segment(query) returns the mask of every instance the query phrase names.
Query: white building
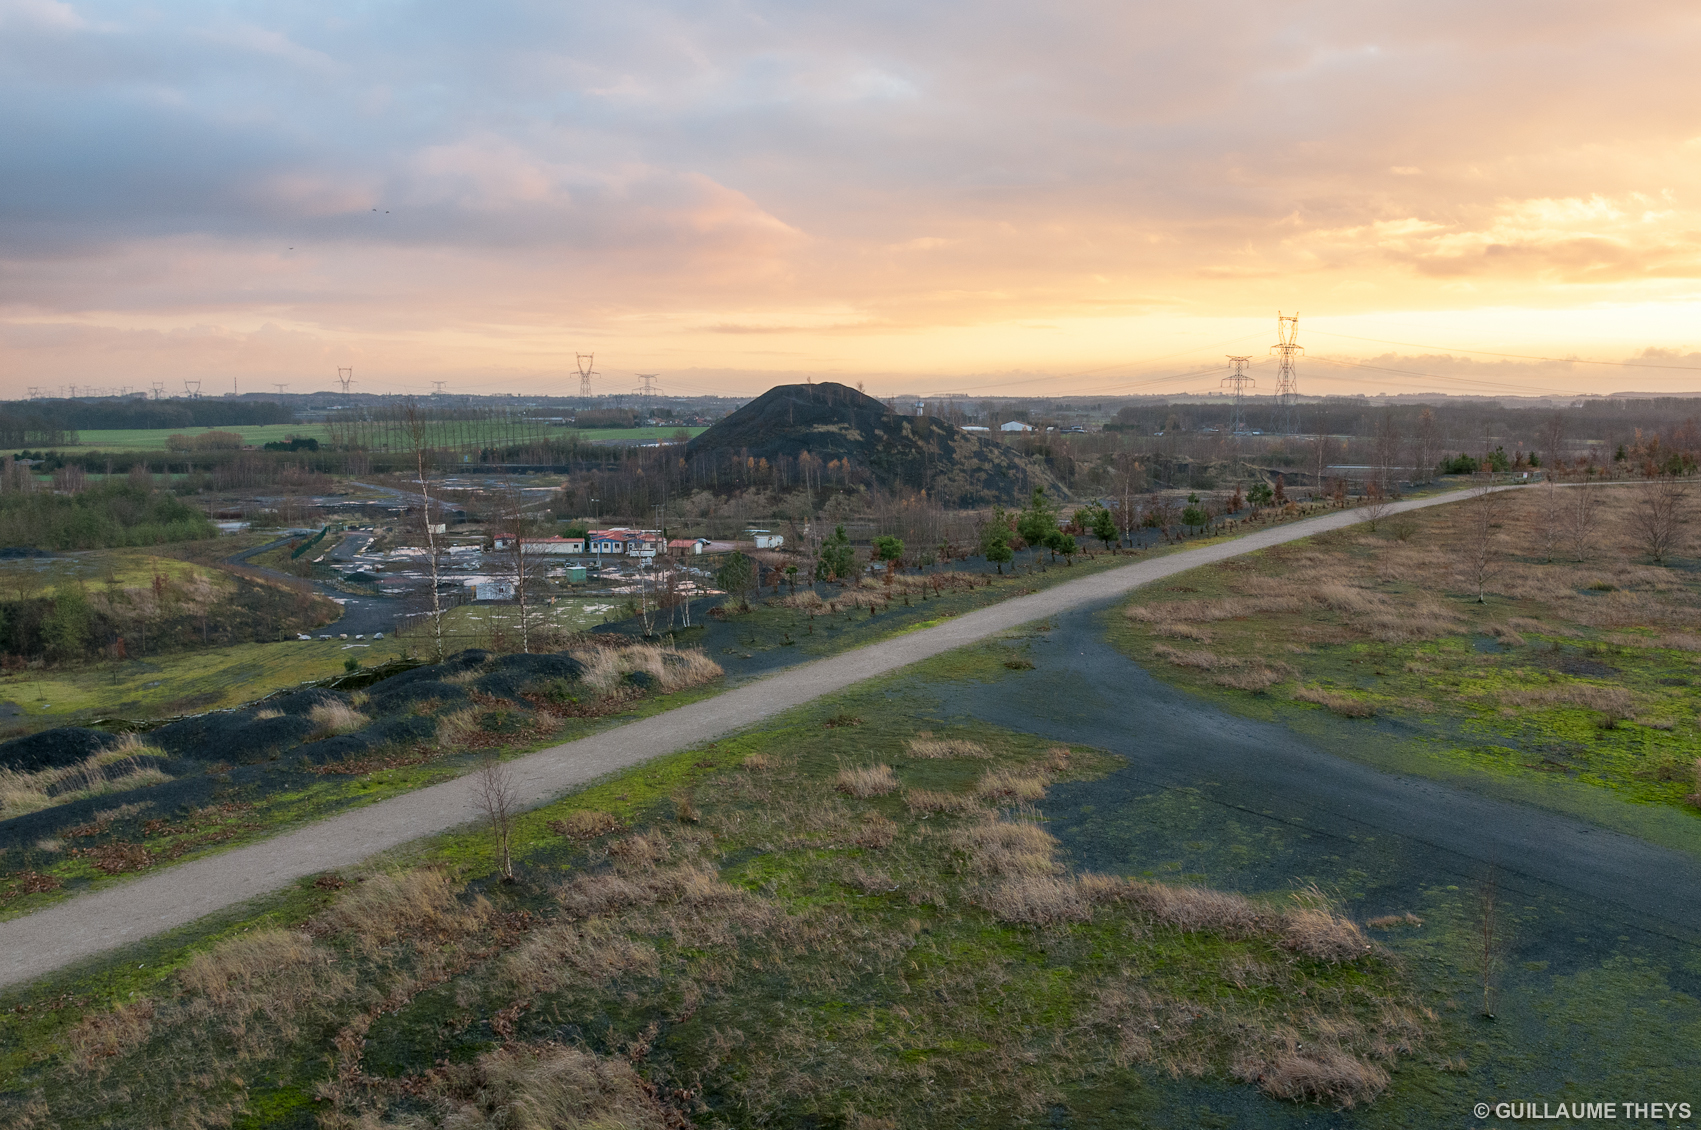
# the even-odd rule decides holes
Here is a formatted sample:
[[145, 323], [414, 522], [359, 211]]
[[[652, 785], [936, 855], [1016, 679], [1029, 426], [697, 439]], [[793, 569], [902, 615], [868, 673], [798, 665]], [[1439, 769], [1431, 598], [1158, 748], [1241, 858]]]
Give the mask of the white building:
[[1000, 431], [1006, 433], [1029, 432], [1036, 430], [1032, 426], [1024, 422], [1011, 420], [1005, 423], [1000, 426]]

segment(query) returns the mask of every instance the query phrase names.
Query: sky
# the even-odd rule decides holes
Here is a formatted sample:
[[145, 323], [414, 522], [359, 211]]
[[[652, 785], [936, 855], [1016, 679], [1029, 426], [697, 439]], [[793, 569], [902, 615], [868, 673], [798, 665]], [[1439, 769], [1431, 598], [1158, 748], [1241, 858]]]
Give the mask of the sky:
[[70, 388], [326, 389], [347, 365], [359, 391], [577, 393], [577, 355], [594, 354], [597, 392], [628, 393], [649, 372], [669, 394], [751, 395], [782, 379], [847, 380], [880, 395], [1201, 392], [1217, 387], [1229, 354], [1253, 356], [1260, 391], [1273, 386], [1277, 313], [1300, 313], [1301, 392], [1701, 392], [1701, 6], [1667, 0], [1352, 2], [792, 3], [626, 0], [619, 4], [0, 0], [0, 396]]

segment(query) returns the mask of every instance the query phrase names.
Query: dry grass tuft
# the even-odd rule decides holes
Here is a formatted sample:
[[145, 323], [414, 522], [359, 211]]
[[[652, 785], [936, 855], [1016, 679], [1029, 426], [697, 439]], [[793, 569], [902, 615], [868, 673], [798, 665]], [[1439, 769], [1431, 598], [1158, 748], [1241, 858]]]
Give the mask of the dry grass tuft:
[[1295, 894], [1297, 906], [1284, 912], [1282, 916], [1282, 945], [1307, 957], [1330, 963], [1351, 961], [1370, 953], [1373, 947], [1356, 924], [1336, 914], [1321, 891], [1314, 886]]
[[308, 964], [326, 959], [326, 955], [316, 953], [312, 939], [304, 933], [273, 928], [259, 930], [225, 941], [211, 951], [198, 954], [178, 973], [178, 980], [187, 992], [203, 997], [219, 1008], [230, 1008], [251, 997], [255, 990]]
[[1059, 841], [1035, 824], [989, 818], [952, 831], [952, 844], [966, 855], [970, 868], [981, 873], [1002, 876], [1048, 876], [1058, 874], [1062, 869], [1054, 858]]
[[657, 1090], [640, 1077], [628, 1060], [607, 1057], [553, 1043], [537, 1045], [510, 1044], [481, 1056], [460, 1090], [473, 1096], [471, 1100], [458, 1102], [442, 1125], [453, 1130], [615, 1130], [670, 1130], [679, 1125], [678, 1116], [657, 1099]]
[[561, 819], [549, 821], [548, 828], [558, 835], [577, 840], [589, 840], [620, 829], [622, 825], [619, 819], [610, 814], [593, 810], [571, 812]]
[[877, 764], [870, 766], [841, 768], [837, 774], [835, 786], [838, 791], [857, 798], [866, 799], [885, 795], [898, 790], [900, 784], [891, 767], [885, 764]]
[[1511, 707], [1578, 707], [1599, 712], [1609, 727], [1629, 718], [1634, 713], [1635, 699], [1629, 691], [1621, 687], [1581, 683], [1574, 683], [1525, 690], [1511, 689], [1500, 691], [1497, 697], [1501, 705]]
[[437, 718], [435, 733], [436, 744], [441, 748], [452, 748], [465, 745], [475, 735], [480, 733], [479, 710], [468, 707]]
[[1423, 920], [1411, 912], [1405, 912], [1401, 914], [1392, 914], [1370, 918], [1365, 922], [1368, 927], [1379, 929], [1391, 929], [1404, 926], [1422, 927]]
[[1295, 688], [1293, 694], [1296, 699], [1323, 706], [1335, 713], [1347, 717], [1362, 718], [1374, 716], [1375, 711], [1373, 706], [1354, 697], [1313, 686], [1300, 685]]
[[1048, 926], [1091, 920], [1092, 904], [1074, 880], [1042, 875], [1022, 875], [1009, 878], [979, 893], [974, 901], [1003, 923]]
[[1247, 937], [1269, 930], [1277, 918], [1269, 910], [1236, 893], [1192, 886], [1178, 887], [1143, 881], [1127, 883], [1124, 897], [1135, 903], [1160, 925], [1184, 932], [1212, 932], [1231, 938]]
[[919, 789], [910, 789], [905, 794], [906, 807], [913, 813], [937, 813], [958, 815], [983, 811], [981, 804], [974, 796], [950, 792]]
[[1281, 680], [1282, 675], [1270, 667], [1258, 666], [1247, 669], [1216, 675], [1214, 682], [1222, 686], [1252, 693], [1262, 693]]
[[102, 1066], [101, 1061], [123, 1054], [140, 1045], [149, 1035], [155, 1014], [154, 1001], [144, 1000], [121, 1005], [110, 1012], [88, 1014], [67, 1035], [71, 1062], [80, 1071], [88, 1072]]
[[930, 732], [923, 731], [908, 743], [907, 752], [910, 757], [920, 759], [987, 759], [992, 757], [992, 752], [980, 743], [965, 739], [935, 739]]
[[1209, 631], [1191, 624], [1175, 621], [1160, 621], [1153, 624], [1151, 630], [1154, 635], [1170, 638], [1182, 638], [1205, 644], [1212, 642], [1213, 636]]
[[284, 712], [280, 710], [267, 708], [259, 711], [252, 717], [257, 721], [271, 720], [284, 717]]
[[1034, 801], [1044, 796], [1048, 782], [1044, 778], [1006, 768], [994, 768], [983, 775], [976, 787], [977, 794], [988, 799], [1023, 801]]
[[768, 755], [760, 753], [751, 753], [740, 762], [740, 767], [751, 772], [768, 772], [777, 767], [777, 760]]
[[69, 802], [169, 781], [170, 777], [154, 766], [140, 764], [134, 759], [139, 756], [166, 756], [162, 751], [143, 745], [131, 735], [126, 735], [130, 740], [70, 766], [23, 772], [0, 768], [0, 820]]
[[447, 872], [436, 868], [423, 868], [403, 873], [379, 875], [368, 879], [336, 902], [314, 924], [315, 932], [352, 935], [362, 947], [372, 951], [410, 934], [431, 930], [460, 930], [488, 915], [490, 909], [481, 897], [465, 907], [459, 904], [457, 886]]
[[372, 719], [342, 701], [327, 701], [315, 705], [308, 714], [313, 725], [312, 738], [317, 739], [357, 731], [368, 725]]
[[1389, 1076], [1385, 1070], [1337, 1049], [1324, 1046], [1282, 1053], [1255, 1075], [1261, 1090], [1273, 1097], [1293, 1101], [1329, 1102], [1344, 1108], [1373, 1101], [1389, 1084]]
[[1161, 644], [1153, 647], [1153, 655], [1174, 665], [1205, 670], [1212, 670], [1224, 665], [1234, 665], [1237, 661], [1224, 659], [1207, 650], [1183, 651]]

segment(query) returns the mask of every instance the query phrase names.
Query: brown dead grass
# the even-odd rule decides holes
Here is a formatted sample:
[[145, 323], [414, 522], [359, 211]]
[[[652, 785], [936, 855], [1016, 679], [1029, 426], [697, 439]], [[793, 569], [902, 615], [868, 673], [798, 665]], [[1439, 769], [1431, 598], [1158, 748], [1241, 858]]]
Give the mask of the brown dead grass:
[[1054, 857], [1059, 841], [1035, 823], [989, 817], [951, 832], [951, 842], [965, 856], [970, 870], [988, 875], [1010, 877], [1057, 875], [1062, 869]]
[[1074, 879], [1042, 875], [1022, 875], [1004, 879], [976, 896], [978, 904], [1001, 922], [1044, 927], [1091, 920], [1093, 910], [1092, 904]]
[[993, 754], [983, 744], [965, 739], [937, 739], [929, 732], [923, 731], [908, 743], [907, 752], [910, 757], [920, 759], [989, 759]]
[[841, 792], [860, 799], [866, 799], [885, 795], [897, 790], [901, 786], [891, 767], [884, 763], [861, 767], [848, 767], [840, 769], [836, 778], [836, 788]]
[[678, 1114], [658, 1100], [656, 1089], [641, 1077], [628, 1059], [602, 1056], [559, 1044], [510, 1044], [483, 1055], [470, 1067], [449, 1072], [442, 1085], [449, 1110], [441, 1125], [454, 1130], [672, 1130], [681, 1125]]
[[370, 724], [371, 719], [342, 701], [329, 701], [316, 704], [308, 714], [313, 725], [312, 738], [317, 739], [357, 731]]
[[1364, 1061], [1336, 1048], [1324, 1046], [1301, 1051], [1288, 1051], [1278, 1054], [1271, 1063], [1259, 1065], [1252, 1079], [1265, 1093], [1277, 1098], [1295, 1101], [1330, 1103], [1346, 1109], [1372, 1101], [1389, 1085], [1389, 1074], [1378, 1065]]
[[911, 812], [959, 815], [983, 811], [982, 805], [976, 797], [953, 792], [918, 789], [910, 789], [905, 794], [906, 805]]
[[1018, 769], [995, 768], [984, 774], [976, 785], [976, 793], [983, 798], [1005, 801], [1031, 802], [1044, 796], [1048, 783], [1047, 779]]
[[608, 813], [593, 810], [574, 811], [560, 819], [549, 822], [548, 827], [558, 835], [577, 840], [591, 840], [619, 829], [623, 826], [618, 818]]
[[424, 868], [397, 874], [380, 874], [364, 881], [330, 907], [312, 926], [313, 933], [349, 935], [363, 950], [372, 951], [393, 943], [405, 935], [459, 933], [472, 928], [490, 913], [488, 904], [481, 898], [464, 905], [458, 899], [458, 885], [446, 871], [436, 868]]
[[1322, 706], [1343, 717], [1366, 718], [1375, 715], [1375, 709], [1372, 705], [1354, 697], [1315, 686], [1302, 685], [1294, 687], [1293, 695], [1296, 699]]

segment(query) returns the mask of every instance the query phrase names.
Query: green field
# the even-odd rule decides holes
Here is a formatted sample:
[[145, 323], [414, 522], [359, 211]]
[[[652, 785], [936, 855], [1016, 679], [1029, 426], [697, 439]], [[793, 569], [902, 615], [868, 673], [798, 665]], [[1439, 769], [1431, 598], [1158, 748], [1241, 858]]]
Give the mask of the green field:
[[[62, 450], [143, 451], [165, 452], [168, 437], [181, 434], [192, 436], [215, 430], [235, 432], [243, 437], [244, 443], [257, 446], [297, 436], [311, 438], [327, 443], [329, 438], [326, 428], [318, 422], [213, 428], [141, 429], [96, 429], [79, 431], [77, 444], [59, 445]], [[705, 428], [648, 427], [620, 429], [561, 429], [550, 432], [551, 438], [577, 434], [584, 442], [640, 443], [669, 438], [681, 429], [693, 437]], [[493, 429], [492, 440], [500, 440], [500, 435]]]
[[90, 665], [36, 668], [0, 675], [0, 700], [14, 702], [39, 729], [44, 719], [55, 725], [74, 725], [102, 715], [142, 719], [235, 706], [277, 689], [341, 673], [345, 659], [352, 655], [369, 664], [392, 658], [404, 650], [404, 645], [388, 641], [313, 641], [253, 643]]

